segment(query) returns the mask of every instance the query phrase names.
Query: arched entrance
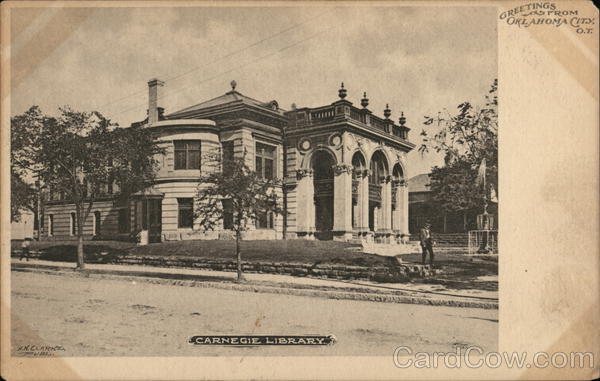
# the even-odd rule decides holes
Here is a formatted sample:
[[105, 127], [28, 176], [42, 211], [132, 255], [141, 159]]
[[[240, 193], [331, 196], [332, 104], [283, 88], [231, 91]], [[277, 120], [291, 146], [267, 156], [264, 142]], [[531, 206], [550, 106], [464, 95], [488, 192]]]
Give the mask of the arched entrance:
[[320, 150], [314, 153], [312, 160], [312, 165], [314, 180], [315, 223], [316, 232], [315, 237], [319, 239], [326, 240], [333, 238], [333, 215], [334, 210], [333, 195], [334, 186], [333, 179], [333, 168], [335, 161], [332, 155], [325, 151]]
[[382, 227], [383, 220], [383, 216], [381, 212], [383, 204], [382, 203], [382, 184], [389, 173], [387, 161], [384, 155], [381, 151], [376, 151], [371, 158], [369, 178], [369, 231], [376, 231]]

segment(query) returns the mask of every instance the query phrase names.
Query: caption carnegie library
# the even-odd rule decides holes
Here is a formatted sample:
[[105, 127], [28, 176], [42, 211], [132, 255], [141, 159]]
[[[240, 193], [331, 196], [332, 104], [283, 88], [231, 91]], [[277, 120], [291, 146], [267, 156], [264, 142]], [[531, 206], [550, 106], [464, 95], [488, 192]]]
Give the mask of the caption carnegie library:
[[331, 336], [193, 336], [189, 341], [190, 344], [197, 345], [277, 345], [329, 345], [334, 343], [335, 339]]

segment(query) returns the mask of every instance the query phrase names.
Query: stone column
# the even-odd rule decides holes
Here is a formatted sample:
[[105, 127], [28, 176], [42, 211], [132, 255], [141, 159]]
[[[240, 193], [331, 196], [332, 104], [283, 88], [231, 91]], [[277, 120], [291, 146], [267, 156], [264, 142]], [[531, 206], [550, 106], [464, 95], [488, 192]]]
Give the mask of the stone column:
[[401, 185], [399, 189], [399, 193], [401, 193], [401, 219], [402, 223], [401, 226], [402, 234], [409, 235], [409, 197], [408, 184], [406, 180], [402, 180]]
[[382, 242], [389, 243], [391, 231], [392, 204], [391, 201], [391, 186], [390, 177], [388, 176], [383, 179], [381, 184], [382, 188], [381, 215], [381, 223], [378, 229], [380, 231], [381, 235]]
[[346, 241], [352, 239], [352, 175], [353, 167], [346, 164], [333, 165], [334, 179], [334, 219], [333, 223], [334, 239]]
[[392, 223], [391, 224], [392, 212], [392, 203], [391, 180], [389, 176], [387, 176], [383, 188], [386, 197], [384, 205], [384, 211], [385, 229], [391, 231]]
[[380, 200], [381, 200], [379, 205], [376, 209], [376, 222], [374, 228], [377, 237], [379, 242], [383, 241], [382, 240], [382, 233], [385, 228], [385, 224], [384, 207], [386, 199], [384, 181], [380, 179], [379, 186], [380, 184]]
[[297, 234], [298, 238], [309, 239], [314, 239], [315, 225], [314, 185], [313, 180], [313, 171], [300, 169], [296, 171], [298, 183], [297, 188]]
[[352, 222], [353, 230], [360, 232], [362, 225], [362, 215], [361, 217], [362, 209], [362, 175], [362, 171], [354, 169], [352, 181], [352, 194], [354, 199], [354, 193], [356, 193], [356, 203], [353, 202], [352, 206], [353, 212], [353, 220]]
[[[357, 191], [355, 191], [355, 179], [353, 179], [352, 190], [353, 195], [352, 200], [352, 223], [353, 231], [358, 230], [359, 226], [360, 217], [359, 212], [360, 214], [360, 197]], [[358, 194], [357, 195], [356, 198], [356, 202], [354, 198], [354, 193]]]
[[372, 240], [372, 235], [369, 228], [369, 182], [368, 178], [369, 174], [369, 170], [365, 170], [362, 172], [362, 176], [360, 184], [362, 192], [360, 196], [362, 201], [361, 210], [361, 219], [360, 228], [364, 239], [369, 242]]
[[392, 183], [392, 201], [394, 201], [396, 206], [392, 213], [392, 226], [393, 234], [397, 243], [401, 242], [400, 241], [400, 236], [403, 232], [402, 229], [403, 225], [402, 220], [402, 210], [403, 212], [402, 203], [403, 202], [402, 195], [402, 190], [400, 185], [400, 181], [394, 180]]

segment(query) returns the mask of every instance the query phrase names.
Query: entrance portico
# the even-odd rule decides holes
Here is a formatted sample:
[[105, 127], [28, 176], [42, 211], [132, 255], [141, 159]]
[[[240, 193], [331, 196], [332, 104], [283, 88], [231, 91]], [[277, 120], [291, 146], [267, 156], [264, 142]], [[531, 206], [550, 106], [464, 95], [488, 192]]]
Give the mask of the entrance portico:
[[298, 203], [297, 214], [297, 238], [314, 239], [330, 239], [347, 241], [357, 239], [367, 242], [388, 243], [400, 243], [403, 234], [408, 234], [407, 229], [408, 219], [407, 212], [408, 194], [401, 164], [396, 163], [390, 176], [387, 156], [380, 149], [373, 152], [369, 161], [369, 170], [363, 153], [358, 151], [353, 154], [351, 164], [337, 164], [335, 155], [328, 150], [318, 149], [310, 154], [310, 168], [296, 170]]
[[346, 91], [342, 84], [339, 94], [340, 99], [327, 106], [312, 108], [295, 108], [285, 114], [290, 120], [286, 134], [287, 157], [286, 162], [289, 173], [296, 176], [287, 179], [288, 188], [289, 216], [291, 237], [310, 239], [356, 240], [380, 243], [400, 243], [403, 234], [408, 234], [408, 196], [405, 179], [405, 163], [406, 153], [413, 149], [415, 145], [408, 141], [408, 127], [404, 126], [406, 120], [401, 114], [398, 126], [390, 119], [391, 111], [388, 106], [384, 111], [384, 118], [377, 117], [367, 108], [369, 101], [365, 93], [360, 102], [362, 109], [353, 106], [352, 102], [346, 100]]

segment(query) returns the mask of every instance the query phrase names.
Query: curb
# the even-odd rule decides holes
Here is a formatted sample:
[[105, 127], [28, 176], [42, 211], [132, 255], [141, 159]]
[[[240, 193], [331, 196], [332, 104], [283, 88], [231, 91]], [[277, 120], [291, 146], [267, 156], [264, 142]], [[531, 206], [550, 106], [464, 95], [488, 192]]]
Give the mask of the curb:
[[491, 309], [498, 309], [498, 303], [446, 298], [433, 298], [405, 291], [386, 292], [357, 287], [349, 289], [344, 289], [331, 286], [322, 287], [309, 285], [297, 285], [288, 283], [260, 282], [234, 283], [231, 278], [209, 277], [197, 275], [164, 273], [150, 270], [146, 272], [96, 269], [87, 269], [81, 272], [59, 266], [22, 263], [12, 263], [11, 271], [32, 272], [53, 275], [102, 279], [137, 281], [154, 284], [184, 286], [188, 287], [211, 288], [236, 291], [326, 298], [331, 299], [336, 299], [405, 304]]

